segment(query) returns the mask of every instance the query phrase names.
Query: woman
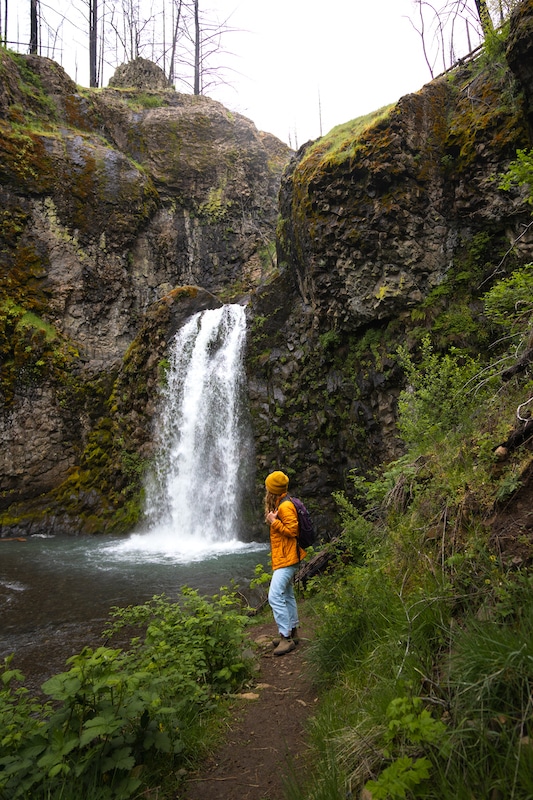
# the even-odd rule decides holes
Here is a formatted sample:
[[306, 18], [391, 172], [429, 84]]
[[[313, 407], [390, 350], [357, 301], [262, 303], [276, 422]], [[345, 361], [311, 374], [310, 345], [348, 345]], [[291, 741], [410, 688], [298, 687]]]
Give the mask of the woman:
[[288, 476], [281, 471], [274, 471], [265, 478], [266, 493], [265, 498], [265, 520], [270, 526], [270, 535], [272, 566], [273, 572], [268, 597], [268, 601], [272, 609], [274, 618], [279, 630], [280, 639], [274, 651], [274, 656], [280, 656], [292, 651], [297, 643], [298, 614], [293, 585], [293, 579], [298, 567], [299, 561], [305, 557], [305, 551], [298, 547], [298, 519], [295, 507], [287, 493], [289, 482]]

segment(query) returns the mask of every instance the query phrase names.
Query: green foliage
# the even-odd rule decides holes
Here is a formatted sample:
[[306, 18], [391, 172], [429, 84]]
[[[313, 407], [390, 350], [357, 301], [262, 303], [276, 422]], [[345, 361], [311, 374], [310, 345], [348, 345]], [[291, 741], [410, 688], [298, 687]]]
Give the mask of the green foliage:
[[532, 327], [533, 315], [533, 264], [529, 263], [517, 270], [510, 276], [498, 282], [484, 297], [484, 308], [486, 316], [510, 335], [523, 338]]
[[[313, 657], [322, 691], [321, 707], [313, 727], [319, 761], [315, 775], [298, 797], [307, 800], [340, 800], [347, 792], [359, 797], [365, 787], [374, 798], [430, 798], [434, 800], [469, 800], [473, 797], [505, 797], [522, 800], [533, 796], [533, 763], [531, 709], [533, 618], [533, 580], [509, 570], [493, 545], [487, 521], [499, 500], [507, 500], [526, 480], [530, 453], [517, 451], [507, 464], [495, 465], [493, 449], [514, 422], [516, 408], [530, 385], [529, 377], [501, 385], [497, 365], [488, 364], [454, 347], [438, 353], [426, 336], [418, 353], [401, 349], [399, 355], [410, 386], [399, 396], [400, 428], [406, 448], [405, 455], [367, 475], [352, 474], [355, 503], [342, 494], [335, 494], [344, 527], [334, 575], [322, 577], [310, 599], [317, 618]], [[515, 358], [530, 338], [531, 298], [531, 265], [527, 265], [493, 286], [484, 298], [486, 319], [509, 335]], [[518, 543], [531, 553], [528, 536]], [[478, 241], [481, 262], [486, 243]]]
[[390, 463], [387, 467], [370, 477], [361, 476], [354, 470], [350, 475], [357, 497], [361, 499], [368, 511], [377, 506], [396, 509], [405, 507], [407, 501], [413, 499], [416, 482], [424, 465], [423, 459], [414, 459], [410, 453]]
[[158, 363], [158, 382], [160, 387], [162, 388], [167, 386], [167, 377], [168, 371], [170, 367], [170, 360], [167, 358], [162, 358]]
[[427, 709], [423, 708], [422, 700], [418, 697], [404, 697], [395, 697], [390, 703], [387, 709], [387, 719], [389, 720], [384, 738], [389, 746], [400, 740], [405, 743], [416, 744], [424, 743], [437, 744], [442, 740], [446, 731], [446, 726], [441, 722], [433, 718]]
[[254, 589], [255, 588], [261, 587], [269, 583], [271, 579], [271, 572], [266, 572], [263, 564], [257, 564], [254, 569], [254, 577], [250, 583], [250, 588]]
[[212, 717], [221, 696], [238, 688], [250, 673], [250, 665], [242, 656], [243, 631], [246, 619], [241, 615], [233, 595], [225, 594], [208, 599], [200, 597], [196, 591], [184, 588], [181, 603], [171, 603], [161, 596], [141, 606], [113, 610], [113, 620], [104, 635], [113, 636], [135, 625], [135, 632], [128, 650], [99, 647], [94, 650], [88, 647], [68, 660], [69, 670], [49, 679], [41, 689], [53, 701], [44, 704], [29, 699], [26, 689], [12, 686], [24, 678], [6, 662], [3, 669], [0, 703], [3, 731], [0, 743], [0, 797], [12, 800], [47, 800], [51, 797], [73, 796], [114, 800], [126, 800], [143, 785], [159, 779], [173, 768], [194, 759], [205, 733], [205, 722]]
[[[506, 596], [504, 609], [499, 602], [491, 613], [485, 613], [485, 620], [477, 616], [470, 618], [454, 638], [450, 659], [450, 683], [455, 696], [455, 707], [458, 718], [469, 717], [475, 712], [476, 718], [489, 727], [492, 719], [500, 714], [520, 725], [530, 725], [530, 687], [533, 680], [533, 587], [530, 580], [515, 583], [505, 582]], [[508, 610], [510, 606], [513, 610], [510, 616]]]
[[[419, 363], [415, 361], [406, 348], [402, 346], [398, 350], [399, 359], [405, 371], [409, 387], [401, 393], [398, 403], [400, 434], [408, 445], [421, 451], [453, 432], [471, 430], [474, 416], [483, 400], [483, 396], [474, 380], [475, 376], [480, 372], [480, 361], [454, 348], [444, 355], [435, 352], [427, 335], [422, 343]], [[483, 392], [488, 393], [489, 387], [486, 383]]]
[[410, 595], [404, 596], [396, 590], [393, 577], [377, 563], [380, 557], [374, 551], [371, 564], [366, 567], [347, 567], [333, 579], [323, 584], [315, 603], [317, 618], [317, 639], [313, 647], [313, 659], [322, 682], [328, 684], [336, 675], [354, 667], [364, 675], [368, 689], [374, 675], [391, 682], [411, 680], [419, 668], [423, 670], [434, 649], [442, 640], [441, 631], [446, 629], [449, 610], [446, 594], [432, 596], [417, 589]]
[[527, 194], [526, 201], [529, 205], [533, 205], [533, 150], [518, 149], [516, 155], [516, 159], [510, 164], [507, 172], [502, 176], [499, 188], [508, 191], [515, 187], [527, 186]]
[[508, 69], [505, 57], [506, 45], [509, 34], [509, 23], [507, 21], [498, 28], [495, 28], [490, 22], [483, 25], [484, 33], [483, 51], [481, 61], [481, 65], [497, 65], [503, 73]]
[[399, 758], [383, 771], [377, 780], [368, 782], [365, 787], [371, 794], [372, 800], [395, 800], [399, 798], [405, 798], [423, 781], [430, 777], [430, 761], [425, 758], [412, 759], [411, 757], [406, 756]]
[[262, 275], [267, 275], [276, 269], [276, 245], [275, 241], [270, 241], [260, 249], [258, 253], [261, 263], [261, 269]]
[[363, 517], [362, 515], [346, 497], [344, 493], [333, 493], [333, 496], [339, 508], [343, 525], [342, 546], [342, 553], [349, 556], [351, 562], [357, 564], [362, 565], [370, 548], [373, 539], [375, 535], [374, 525]]
[[136, 92], [130, 95], [128, 94], [125, 95], [127, 104], [135, 108], [141, 107], [142, 108], [157, 108], [166, 105], [166, 103], [160, 91], [156, 93], [144, 92]]
[[334, 349], [339, 345], [340, 339], [340, 335], [338, 331], [332, 329], [326, 332], [320, 336], [320, 343], [323, 350]]
[[495, 593], [500, 599], [493, 604], [486, 603], [482, 614], [467, 614], [450, 641], [450, 655], [443, 665], [443, 671], [447, 675], [446, 698], [449, 711], [446, 737], [431, 757], [434, 767], [432, 774], [432, 790], [423, 796], [433, 798], [471, 797], [473, 791], [480, 797], [499, 796], [522, 800], [531, 797], [533, 756], [529, 743], [532, 732], [531, 719], [532, 644], [533, 640], [532, 613], [533, 594], [530, 577], [523, 579], [501, 579]]
[[195, 693], [201, 685], [205, 694], [203, 700], [214, 691], [223, 692], [232, 690], [243, 679], [247, 677], [249, 665], [242, 660], [241, 647], [244, 638], [243, 629], [248, 619], [239, 612], [236, 596], [224, 593], [209, 600], [202, 597], [195, 591], [185, 587], [182, 591], [181, 603], [170, 604], [162, 597], [156, 597], [149, 603], [129, 609], [115, 609], [116, 621], [107, 633], [116, 632], [127, 625], [146, 625], [146, 639], [143, 644], [133, 639], [132, 646], [142, 665], [148, 653], [151, 665], [156, 660], [160, 667], [173, 669], [176, 657], [180, 662], [179, 667], [184, 677], [198, 684]]

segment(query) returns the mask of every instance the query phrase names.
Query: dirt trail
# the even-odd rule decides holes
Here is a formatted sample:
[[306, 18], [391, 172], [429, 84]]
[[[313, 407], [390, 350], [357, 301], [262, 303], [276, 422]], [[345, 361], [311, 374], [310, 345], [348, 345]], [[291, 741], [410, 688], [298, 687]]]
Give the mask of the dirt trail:
[[271, 640], [275, 633], [275, 626], [272, 622], [254, 628], [252, 637], [259, 647], [259, 670], [256, 683], [249, 693], [253, 699], [238, 698], [233, 708], [225, 741], [196, 774], [191, 774], [186, 782], [185, 793], [179, 796], [185, 800], [285, 800], [284, 786], [287, 778], [302, 775], [305, 770], [307, 751], [305, 736], [305, 723], [315, 710], [317, 698], [306, 657], [310, 643], [304, 622], [300, 635], [300, 642], [294, 651], [284, 656], [274, 658]]

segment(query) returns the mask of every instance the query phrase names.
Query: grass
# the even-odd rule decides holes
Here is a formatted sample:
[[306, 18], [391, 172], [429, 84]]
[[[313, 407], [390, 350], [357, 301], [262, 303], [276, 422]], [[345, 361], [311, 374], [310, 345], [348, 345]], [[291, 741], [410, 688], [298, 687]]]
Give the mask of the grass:
[[[343, 800], [370, 791], [373, 800], [404, 798], [525, 800], [533, 795], [533, 736], [533, 577], [502, 560], [496, 542], [491, 550], [488, 520], [503, 499], [510, 502], [531, 462], [531, 450], [517, 449], [503, 465], [495, 462], [493, 449], [514, 427], [516, 407], [533, 393], [533, 383], [527, 371], [516, 381], [502, 382], [498, 362], [506, 353], [494, 353], [494, 363], [479, 363], [459, 350], [435, 351], [428, 340], [415, 352], [400, 354], [410, 386], [399, 402], [399, 428], [404, 434], [405, 456], [368, 477], [354, 476], [355, 501], [336, 495], [344, 529], [336, 571], [311, 585], [309, 603], [317, 619], [312, 656], [321, 689], [321, 705], [308, 730], [317, 765], [306, 787], [291, 787], [290, 800]], [[527, 267], [494, 286], [487, 295], [486, 311], [510, 336], [508, 341], [515, 360], [527, 342], [533, 317], [529, 291], [516, 309], [516, 287], [530, 282], [530, 271]], [[527, 564], [527, 546], [533, 559], [532, 543], [522, 540]]]
[[357, 150], [360, 137], [369, 129], [387, 118], [395, 104], [391, 104], [365, 115], [335, 127], [327, 134], [312, 144], [303, 156], [298, 168], [309, 178], [315, 173], [352, 160]]

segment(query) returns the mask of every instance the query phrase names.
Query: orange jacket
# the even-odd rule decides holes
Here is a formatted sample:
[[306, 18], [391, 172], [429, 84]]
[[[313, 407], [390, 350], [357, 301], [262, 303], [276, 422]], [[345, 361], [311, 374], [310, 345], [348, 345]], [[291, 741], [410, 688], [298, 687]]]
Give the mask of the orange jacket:
[[295, 507], [286, 494], [283, 494], [278, 502], [278, 515], [270, 527], [270, 535], [272, 566], [273, 570], [296, 564], [306, 556], [305, 551], [297, 546], [298, 524], [298, 519]]

